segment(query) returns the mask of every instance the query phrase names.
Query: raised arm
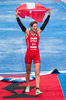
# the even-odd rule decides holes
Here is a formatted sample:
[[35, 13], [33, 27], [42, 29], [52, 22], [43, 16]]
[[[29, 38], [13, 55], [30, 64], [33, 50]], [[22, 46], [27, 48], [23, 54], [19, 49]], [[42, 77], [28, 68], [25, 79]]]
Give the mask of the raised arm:
[[40, 37], [40, 33], [44, 30], [46, 26], [49, 21], [49, 19], [51, 14], [51, 10], [50, 8], [49, 13], [47, 17], [43, 23], [42, 25], [37, 31]]
[[29, 30], [24, 26], [19, 18], [18, 13], [18, 11], [15, 11], [16, 18], [19, 25], [22, 31], [28, 35], [29, 34]]

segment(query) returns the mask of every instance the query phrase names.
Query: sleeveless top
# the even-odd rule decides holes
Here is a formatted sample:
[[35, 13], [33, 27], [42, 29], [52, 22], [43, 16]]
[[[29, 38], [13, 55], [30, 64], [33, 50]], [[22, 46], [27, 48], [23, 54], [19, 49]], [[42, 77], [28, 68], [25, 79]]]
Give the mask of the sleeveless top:
[[39, 38], [40, 40], [38, 33], [36, 32], [34, 36], [29, 30], [29, 34], [27, 40], [26, 38], [27, 50], [29, 52], [34, 52], [32, 51], [36, 52], [37, 51], [38, 53], [39, 49]]

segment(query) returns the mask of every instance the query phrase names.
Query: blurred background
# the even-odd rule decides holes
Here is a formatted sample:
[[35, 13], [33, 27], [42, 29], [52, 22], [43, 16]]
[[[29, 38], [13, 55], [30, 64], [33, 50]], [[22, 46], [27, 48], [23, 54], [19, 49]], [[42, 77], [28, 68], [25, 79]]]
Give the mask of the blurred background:
[[[17, 23], [15, 15], [15, 11], [18, 6], [22, 3], [32, 2], [35, 3], [39, 3], [45, 7], [47, 8], [51, 8], [52, 9], [51, 16], [49, 22], [46, 27], [44, 31], [41, 34], [39, 46], [41, 61], [41, 71], [49, 71], [55, 69], [55, 68], [59, 70], [60, 71], [66, 71], [66, 2], [65, 0], [61, 0], [60, 3], [56, 2], [56, 0], [32, 0], [34, 1], [28, 0], [0, 0], [0, 74], [22, 74], [22, 72], [25, 72], [25, 63], [24, 59], [27, 47], [26, 46], [25, 35], [21, 30], [18, 24]], [[27, 17], [24, 19], [20, 18], [22, 22], [25, 26], [25, 27], [29, 29], [30, 28], [29, 25], [32, 20], [34, 19]], [[32, 62], [32, 64], [31, 71], [34, 72], [34, 67]], [[42, 24], [43, 23], [38, 23], [38, 29]], [[44, 21], [48, 14], [47, 12], [46, 14], [43, 21]]]

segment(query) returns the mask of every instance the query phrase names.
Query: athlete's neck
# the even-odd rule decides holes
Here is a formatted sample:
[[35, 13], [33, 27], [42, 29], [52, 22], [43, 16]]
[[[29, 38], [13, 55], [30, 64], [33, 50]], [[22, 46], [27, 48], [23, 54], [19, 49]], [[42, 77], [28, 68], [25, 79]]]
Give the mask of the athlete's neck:
[[33, 35], [37, 33], [31, 30], [30, 31]]

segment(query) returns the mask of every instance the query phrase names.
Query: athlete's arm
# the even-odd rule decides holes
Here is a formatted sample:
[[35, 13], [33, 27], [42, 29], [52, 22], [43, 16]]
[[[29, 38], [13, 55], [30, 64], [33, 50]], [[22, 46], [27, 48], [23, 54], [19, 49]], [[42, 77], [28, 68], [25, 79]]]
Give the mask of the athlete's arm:
[[29, 30], [24, 26], [19, 18], [18, 13], [18, 11], [15, 11], [16, 18], [18, 23], [22, 30], [22, 31], [28, 35], [29, 34]]
[[50, 16], [51, 15], [48, 15], [43, 24], [40, 28], [42, 32], [44, 30], [49, 20]]
[[40, 37], [40, 34], [45, 28], [49, 20], [51, 14], [51, 10], [49, 10], [49, 13], [47, 17], [42, 25], [37, 31], [37, 32], [39, 35]]
[[19, 18], [20, 17], [16, 18], [18, 23], [21, 28], [24, 33], [26, 30], [25, 26], [24, 26]]

